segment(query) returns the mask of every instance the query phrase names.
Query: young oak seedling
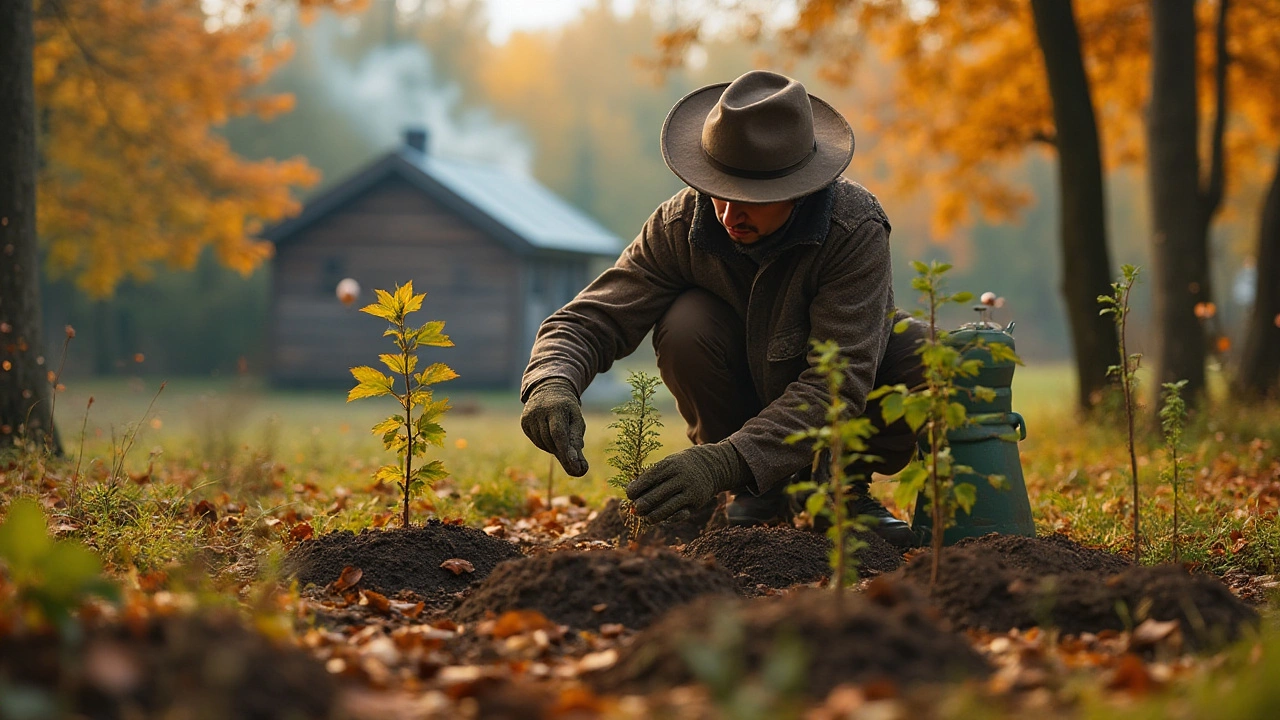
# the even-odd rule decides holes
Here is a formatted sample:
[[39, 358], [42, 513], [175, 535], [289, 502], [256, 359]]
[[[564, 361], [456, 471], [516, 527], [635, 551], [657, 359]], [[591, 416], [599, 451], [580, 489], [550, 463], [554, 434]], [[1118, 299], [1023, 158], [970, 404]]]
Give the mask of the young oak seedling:
[[[810, 481], [793, 484], [786, 489], [792, 494], [810, 493], [805, 500], [806, 511], [815, 519], [825, 517], [830, 523], [827, 534], [832, 543], [830, 559], [832, 579], [837, 604], [841, 602], [844, 587], [857, 579], [857, 564], [856, 553], [867, 544], [853, 534], [867, 529], [859, 517], [849, 517], [845, 491], [847, 482], [864, 479], [857, 476], [847, 478], [847, 467], [859, 461], [872, 461], [878, 459], [864, 452], [869, 449], [866, 441], [876, 430], [868, 417], [849, 417], [848, 404], [840, 393], [849, 365], [848, 360], [840, 355], [840, 346], [834, 341], [814, 342], [811, 356], [815, 361], [815, 369], [827, 382], [828, 400], [823, 404], [825, 424], [791, 434], [784, 441], [790, 444], [811, 440], [814, 454]], [[826, 470], [828, 483], [819, 482], [822, 461], [825, 457], [828, 463]]]
[[[660, 415], [653, 405], [653, 398], [662, 380], [641, 371], [632, 371], [626, 380], [631, 387], [631, 400], [611, 410], [616, 418], [608, 427], [616, 430], [615, 440], [610, 444], [608, 463], [617, 471], [608, 481], [610, 485], [622, 489], [642, 475], [651, 465], [646, 461], [650, 455], [661, 447], [658, 431], [662, 426]], [[631, 538], [638, 538], [647, 525], [642, 518], [634, 513], [632, 502], [624, 497], [618, 507]]]
[[[350, 369], [358, 385], [350, 390], [347, 401], [371, 397], [392, 396], [400, 403], [403, 413], [394, 415], [372, 427], [373, 434], [381, 436], [386, 449], [398, 454], [398, 464], [381, 466], [375, 473], [375, 480], [395, 482], [403, 493], [403, 527], [408, 528], [410, 524], [409, 504], [412, 497], [448, 474], [441, 461], [436, 459], [414, 468], [414, 458], [425, 458], [429, 444], [441, 448], [446, 434], [437, 421], [449, 407], [447, 400], [434, 400], [431, 385], [456, 378], [457, 374], [445, 364], [434, 363], [415, 373], [418, 363], [417, 349], [424, 347], [453, 347], [452, 341], [442, 333], [444, 321], [430, 321], [417, 328], [409, 327], [406, 319], [409, 314], [421, 309], [425, 294], [414, 294], [411, 281], [389, 293], [383, 290], [375, 290], [379, 301], [364, 307], [361, 311], [388, 321], [390, 326], [383, 335], [392, 337], [398, 352], [378, 355], [381, 361], [393, 375], [386, 375], [373, 367], [363, 366]], [[404, 391], [397, 392], [397, 382]]]
[[1187, 384], [1186, 380], [1162, 384], [1162, 406], [1159, 413], [1169, 461], [1164, 473], [1171, 487], [1173, 496], [1173, 533], [1172, 540], [1173, 558], [1175, 563], [1181, 563], [1180, 522], [1180, 490], [1185, 459], [1179, 454], [1182, 449], [1186, 417], [1186, 405], [1181, 393]]
[[[976, 342], [961, 346], [947, 340], [950, 334], [938, 327], [938, 311], [949, 303], [963, 304], [973, 301], [969, 292], [950, 294], [944, 290], [943, 278], [952, 265], [937, 261], [927, 264], [914, 260], [912, 266], [917, 273], [911, 286], [920, 293], [925, 310], [913, 313], [928, 322], [928, 334], [917, 350], [923, 368], [924, 382], [915, 389], [902, 385], [880, 387], [870, 393], [869, 399], [882, 398], [882, 413], [886, 424], [902, 418], [915, 433], [924, 430], [925, 456], [912, 462], [899, 476], [895, 499], [901, 507], [911, 503], [923, 490], [931, 516], [931, 586], [937, 583], [945, 530], [954, 523], [957, 508], [969, 513], [977, 499], [977, 487], [970, 483], [954, 481], [957, 476], [976, 474], [973, 468], [954, 463], [947, 432], [973, 423], [964, 405], [955, 399], [962, 392], [969, 392], [977, 399], [990, 402], [996, 396], [992, 388], [978, 387], [967, 390], [957, 386], [956, 379], [976, 377], [984, 364], [981, 360], [965, 356], [969, 350], [980, 347], [988, 352], [994, 362], [1020, 362], [1013, 350], [1004, 344]], [[994, 488], [1004, 487], [1005, 477], [993, 474], [985, 477]], [[893, 328], [895, 333], [906, 332], [910, 321], [904, 319]]]

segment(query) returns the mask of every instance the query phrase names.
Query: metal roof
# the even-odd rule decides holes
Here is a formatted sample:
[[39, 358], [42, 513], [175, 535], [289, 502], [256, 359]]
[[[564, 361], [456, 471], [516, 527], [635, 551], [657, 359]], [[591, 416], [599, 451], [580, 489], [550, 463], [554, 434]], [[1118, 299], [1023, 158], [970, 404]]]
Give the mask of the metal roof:
[[531, 177], [502, 169], [434, 155], [426, 155], [407, 147], [400, 150], [401, 155], [457, 195], [531, 244], [540, 249], [615, 255], [622, 247], [621, 240], [598, 223], [572, 206]]
[[616, 258], [624, 244], [617, 236], [543, 186], [534, 178], [497, 167], [426, 154], [407, 146], [401, 146], [311, 200], [300, 215], [271, 227], [262, 236], [278, 244], [286, 243], [299, 232], [354, 199], [388, 175], [398, 175], [468, 218], [519, 252], [577, 253]]

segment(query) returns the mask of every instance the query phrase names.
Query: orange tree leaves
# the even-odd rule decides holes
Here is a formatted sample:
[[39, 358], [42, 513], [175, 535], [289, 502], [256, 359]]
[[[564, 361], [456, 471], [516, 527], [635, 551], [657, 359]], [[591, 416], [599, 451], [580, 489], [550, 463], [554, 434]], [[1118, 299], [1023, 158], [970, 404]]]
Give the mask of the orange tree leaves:
[[[158, 263], [190, 269], [206, 246], [226, 265], [246, 274], [271, 255], [271, 245], [254, 237], [263, 225], [298, 211], [292, 189], [314, 184], [319, 176], [303, 159], [252, 161], [236, 156], [215, 129], [232, 117], [254, 113], [267, 117], [291, 108], [291, 97], [252, 92], [289, 56], [289, 46], [273, 43], [266, 6], [239, 0], [216, 3], [217, 15], [207, 14], [198, 0], [37, 0], [35, 67], [41, 161], [38, 190], [38, 223], [50, 270], [56, 275], [70, 274], [90, 296], [106, 297], [126, 278], [146, 280]], [[303, 9], [320, 6], [359, 7], [360, 0], [298, 0]]]

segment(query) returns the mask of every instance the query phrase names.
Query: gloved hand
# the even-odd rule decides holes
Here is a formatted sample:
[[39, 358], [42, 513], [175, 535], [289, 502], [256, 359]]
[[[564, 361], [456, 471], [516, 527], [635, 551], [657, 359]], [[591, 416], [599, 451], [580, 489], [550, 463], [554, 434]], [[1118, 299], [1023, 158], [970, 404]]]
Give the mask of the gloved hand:
[[727, 440], [717, 443], [692, 447], [669, 456], [658, 462], [625, 488], [628, 498], [633, 501], [635, 512], [653, 522], [679, 521], [707, 503], [720, 492], [742, 488], [750, 471], [741, 457]]
[[582, 415], [580, 402], [574, 387], [566, 378], [550, 377], [536, 384], [524, 406], [521, 421], [522, 428], [527, 437], [541, 450], [554, 454], [569, 475], [579, 477], [588, 471], [588, 464], [582, 452], [584, 444], [585, 422]]

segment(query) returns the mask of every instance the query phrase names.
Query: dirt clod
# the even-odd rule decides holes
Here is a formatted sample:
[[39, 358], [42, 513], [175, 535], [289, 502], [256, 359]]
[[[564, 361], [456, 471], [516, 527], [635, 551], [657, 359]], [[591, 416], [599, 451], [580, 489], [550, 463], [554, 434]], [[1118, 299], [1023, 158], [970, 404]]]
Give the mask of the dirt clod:
[[[767, 588], [783, 588], [817, 581], [831, 575], [829, 556], [831, 543], [825, 536], [787, 526], [770, 527], [729, 527], [709, 532], [688, 543], [683, 552], [687, 557], [713, 559], [736, 576], [745, 592], [750, 593], [761, 585]], [[858, 535], [867, 545], [857, 553], [859, 571], [865, 576], [893, 571], [903, 564], [902, 556], [879, 536], [869, 532]]]
[[[1190, 573], [1180, 566], [1134, 566], [1114, 555], [1082, 547], [1063, 537], [1027, 538], [988, 536], [964, 541], [943, 551], [938, 581], [930, 596], [941, 612], [957, 626], [998, 631], [1036, 626], [1055, 627], [1067, 633], [1130, 629], [1146, 619], [1177, 621], [1192, 647], [1211, 647], [1238, 637], [1245, 626], [1258, 623], [1257, 613], [1233, 595], [1221, 581], [1207, 574]], [[927, 554], [916, 557], [903, 571], [904, 579], [920, 588], [929, 588], [930, 558]]]
[[965, 640], [939, 624], [934, 610], [907, 586], [878, 579], [874, 598], [848, 593], [839, 607], [832, 592], [821, 590], [800, 590], [786, 596], [727, 602], [719, 598], [705, 598], [673, 612], [634, 639], [613, 667], [587, 677], [598, 689], [610, 692], [644, 693], [685, 684], [698, 679], [688, 663], [691, 650], [700, 648], [719, 654], [727, 661], [739, 663], [745, 676], [758, 675], [767, 661], [794, 650], [805, 666], [792, 690], [814, 698], [824, 698], [838, 684], [888, 680], [901, 684], [949, 680], [988, 673], [987, 664]]
[[[483, 578], [501, 561], [521, 557], [520, 551], [508, 541], [491, 537], [478, 529], [431, 520], [426, 525], [402, 529], [365, 530], [358, 534], [347, 531], [334, 532], [300, 544], [286, 555], [284, 569], [302, 584], [326, 585], [340, 578], [345, 567], [360, 568], [359, 587], [390, 595], [406, 589], [428, 598], [459, 592], [476, 580]], [[446, 562], [465, 559], [474, 568], [474, 572], [453, 572]]]
[[725, 571], [712, 565], [684, 558], [665, 550], [647, 549], [636, 552], [613, 550], [587, 552], [567, 551], [547, 554], [501, 564], [457, 608], [454, 617], [458, 622], [473, 622], [484, 618], [487, 613], [499, 614], [516, 609], [537, 610], [558, 623], [580, 629], [598, 630], [604, 624], [617, 624], [636, 629], [642, 628], [670, 609], [705, 594], [736, 595], [735, 582]]

